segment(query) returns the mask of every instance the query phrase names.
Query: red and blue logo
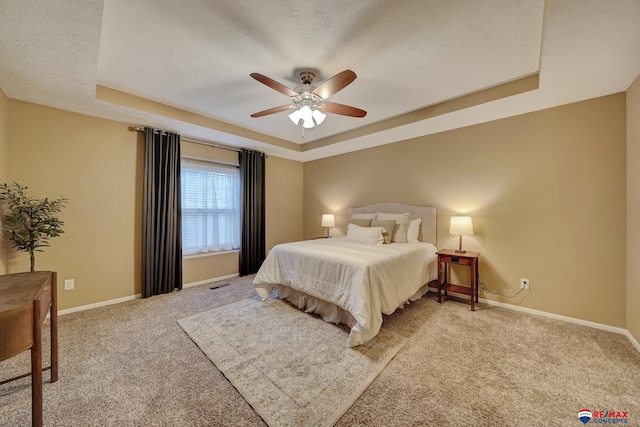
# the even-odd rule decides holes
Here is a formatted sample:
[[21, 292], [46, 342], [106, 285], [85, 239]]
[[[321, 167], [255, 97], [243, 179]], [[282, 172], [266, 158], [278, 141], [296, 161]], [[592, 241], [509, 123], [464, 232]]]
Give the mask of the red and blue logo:
[[581, 409], [578, 414], [578, 417], [581, 422], [586, 425], [592, 418], [592, 412], [588, 409]]
[[613, 410], [605, 411], [592, 411], [588, 409], [581, 409], [578, 414], [579, 420], [585, 425], [591, 422], [594, 424], [629, 424], [629, 415], [628, 411], [617, 411]]

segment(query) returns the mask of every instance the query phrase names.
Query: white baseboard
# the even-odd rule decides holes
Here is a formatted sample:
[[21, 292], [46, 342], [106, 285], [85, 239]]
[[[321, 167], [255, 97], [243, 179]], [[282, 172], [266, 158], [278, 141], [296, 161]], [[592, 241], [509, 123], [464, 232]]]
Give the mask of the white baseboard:
[[625, 329], [603, 324], [570, 317], [528, 308], [486, 299], [480, 297], [479, 301], [483, 303], [526, 313], [545, 317], [590, 327], [626, 335], [629, 332]]
[[625, 334], [627, 337], [636, 348], [640, 353], [640, 344], [627, 329]]
[[71, 308], [62, 310], [58, 310], [58, 316], [72, 313], [91, 309], [120, 303], [136, 299], [141, 298], [141, 294], [133, 295], [114, 299], [90, 304]]
[[[556, 314], [514, 305], [481, 298], [480, 302], [508, 309], [568, 322], [608, 331], [625, 335], [640, 353], [640, 344], [627, 329], [612, 326]], [[110, 305], [141, 298], [141, 294], [138, 294], [129, 296], [100, 302], [57, 311], [59, 316], [76, 312]], [[194, 282], [183, 285], [183, 288], [192, 287], [214, 282], [235, 278], [240, 275], [236, 273], [228, 275]], [[448, 292], [460, 298], [466, 299], [470, 299], [470, 296]], [[437, 292], [438, 289], [430, 288], [430, 290]]]
[[239, 273], [234, 273], [236, 274], [232, 274], [215, 278], [211, 279], [203, 280], [186, 284], [183, 284], [183, 288], [185, 288], [202, 285], [205, 284], [218, 281], [231, 279], [234, 278], [239, 277]]
[[[479, 302], [512, 310], [554, 319], [607, 331], [624, 335], [629, 339], [636, 349], [640, 352], [640, 345], [627, 329], [584, 320], [542, 311], [500, 302], [483, 298], [479, 298]], [[449, 291], [449, 294], [454, 294], [457, 298], [466, 299], [470, 299], [470, 296], [455, 293]], [[430, 289], [437, 293], [437, 289], [431, 288]]]
[[[99, 302], [81, 306], [69, 308], [69, 309], [58, 310], [58, 314], [59, 316], [76, 312], [83, 311], [95, 308], [116, 304], [141, 298], [142, 294], [137, 294], [129, 296]], [[183, 284], [183, 288], [186, 288], [223, 280], [234, 278], [239, 276], [239, 273], [233, 274], [186, 284]]]

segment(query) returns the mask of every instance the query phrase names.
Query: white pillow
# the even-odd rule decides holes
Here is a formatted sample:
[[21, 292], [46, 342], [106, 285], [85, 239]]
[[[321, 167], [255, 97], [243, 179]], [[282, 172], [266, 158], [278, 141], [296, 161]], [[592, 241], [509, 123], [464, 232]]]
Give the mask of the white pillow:
[[392, 238], [392, 242], [397, 243], [407, 243], [407, 226], [409, 215], [409, 213], [397, 214], [377, 212], [377, 220], [395, 220], [398, 225], [394, 230]]
[[347, 240], [356, 242], [365, 243], [383, 244], [384, 241], [383, 234], [384, 227], [361, 227], [357, 225], [350, 223], [347, 227]]
[[420, 230], [421, 218], [416, 218], [418, 219], [413, 219], [409, 221], [407, 229], [407, 243], [417, 243], [419, 242], [418, 238]]
[[376, 219], [377, 213], [353, 213], [351, 216], [351, 218], [358, 219]]

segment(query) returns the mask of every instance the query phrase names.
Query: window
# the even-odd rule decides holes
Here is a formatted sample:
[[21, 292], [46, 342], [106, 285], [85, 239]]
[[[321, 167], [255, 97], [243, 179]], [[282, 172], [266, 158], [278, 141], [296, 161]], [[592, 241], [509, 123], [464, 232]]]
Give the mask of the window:
[[183, 255], [239, 249], [240, 245], [240, 179], [238, 167], [183, 158], [181, 163], [182, 233]]

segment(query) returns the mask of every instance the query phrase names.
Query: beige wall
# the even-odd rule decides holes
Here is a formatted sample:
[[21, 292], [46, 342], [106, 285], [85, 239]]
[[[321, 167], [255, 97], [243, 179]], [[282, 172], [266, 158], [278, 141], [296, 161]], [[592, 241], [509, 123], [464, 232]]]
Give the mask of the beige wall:
[[[348, 207], [385, 200], [438, 206], [438, 248], [456, 246], [456, 238], [448, 234], [449, 216], [457, 212], [473, 215], [476, 235], [463, 238], [467, 249], [481, 250], [481, 280], [498, 292], [515, 293], [521, 276], [531, 279], [531, 291], [515, 301], [484, 294], [485, 298], [625, 328], [640, 339], [640, 315], [632, 304], [640, 299], [640, 268], [636, 264], [640, 227], [631, 220], [640, 214], [640, 129], [640, 83], [637, 79], [625, 96], [619, 94], [303, 164], [271, 156], [267, 160], [267, 249], [278, 243], [321, 234], [320, 215], [329, 211], [337, 214], [338, 227], [331, 232], [338, 235], [346, 226]], [[140, 293], [139, 278], [142, 144], [140, 136], [119, 123], [8, 99], [0, 91], [0, 181], [15, 181], [29, 186], [34, 195], [70, 198], [69, 206], [62, 212], [66, 233], [51, 241], [52, 247], [36, 256], [36, 268], [58, 270], [60, 309], [65, 309]], [[237, 253], [185, 259], [184, 284], [237, 273]], [[0, 273], [28, 270], [28, 255], [14, 253], [0, 262]], [[221, 156], [237, 159], [236, 153], [199, 146], [182, 148], [195, 157]], [[62, 282], [70, 277], [76, 280], [75, 291], [62, 291]], [[625, 246], [625, 227], [628, 227], [628, 250]]]
[[[0, 88], [0, 183], [4, 183], [7, 182], [8, 152], [7, 146], [8, 126], [7, 122], [8, 118], [8, 100], [3, 91]], [[0, 261], [6, 257], [6, 246], [1, 231], [0, 234]], [[0, 274], [5, 274], [6, 271], [4, 262], [0, 262]], [[2, 219], [0, 215], [0, 231], [2, 228]]]
[[[141, 189], [143, 157], [143, 140], [140, 134], [128, 130], [125, 124], [14, 100], [8, 100], [7, 179], [28, 186], [34, 195], [44, 197], [63, 196], [71, 200], [60, 216], [65, 223], [65, 234], [50, 241], [52, 246], [36, 256], [36, 269], [58, 271], [59, 308], [64, 309], [140, 294]], [[274, 194], [276, 205], [267, 203], [267, 226], [269, 242], [297, 240], [302, 233], [301, 209], [302, 203], [301, 191], [292, 183], [302, 183], [302, 165], [270, 156], [267, 163], [267, 194]], [[232, 253], [185, 259], [183, 283], [189, 283], [238, 273], [237, 253]], [[237, 153], [194, 144], [183, 144], [183, 153], [194, 157], [218, 159], [222, 161], [237, 162]], [[14, 252], [3, 260], [9, 273], [28, 270], [28, 255]], [[64, 279], [75, 279], [75, 291], [63, 291]], [[285, 193], [270, 186], [282, 186], [292, 191]]]
[[303, 163], [270, 156], [266, 160], [266, 190], [265, 194], [266, 204], [266, 248], [268, 252], [275, 244], [301, 240], [303, 235]]
[[344, 233], [349, 207], [384, 201], [436, 206], [438, 210], [438, 248], [454, 248], [458, 239], [448, 234], [449, 216], [463, 213], [473, 216], [475, 235], [463, 238], [466, 249], [481, 251], [480, 278], [491, 290], [512, 295], [518, 290], [520, 278], [529, 278], [531, 290], [514, 299], [506, 299], [481, 292], [482, 297], [543, 311], [624, 328], [626, 320], [625, 203], [626, 171], [625, 162], [625, 95], [617, 94], [587, 101], [306, 163], [304, 169], [304, 236], [309, 237], [321, 232], [320, 215], [327, 212], [337, 213], [335, 234]]
[[627, 329], [639, 343], [640, 341], [640, 312], [638, 308], [640, 301], [640, 255], [640, 75], [629, 88], [626, 95], [627, 109], [627, 243], [627, 293], [626, 298], [627, 318]]
[[[28, 187], [33, 195], [41, 197], [64, 197], [70, 199], [60, 216], [65, 223], [65, 234], [50, 241], [51, 247], [36, 255], [36, 270], [54, 270], [58, 272], [59, 308], [63, 309], [136, 294], [140, 292], [140, 258], [141, 178], [142, 152], [136, 133], [128, 131], [124, 124], [18, 101], [9, 100], [9, 179]], [[28, 254], [14, 252], [9, 260], [8, 272], [29, 271]], [[75, 290], [63, 291], [64, 279], [75, 279]]]

